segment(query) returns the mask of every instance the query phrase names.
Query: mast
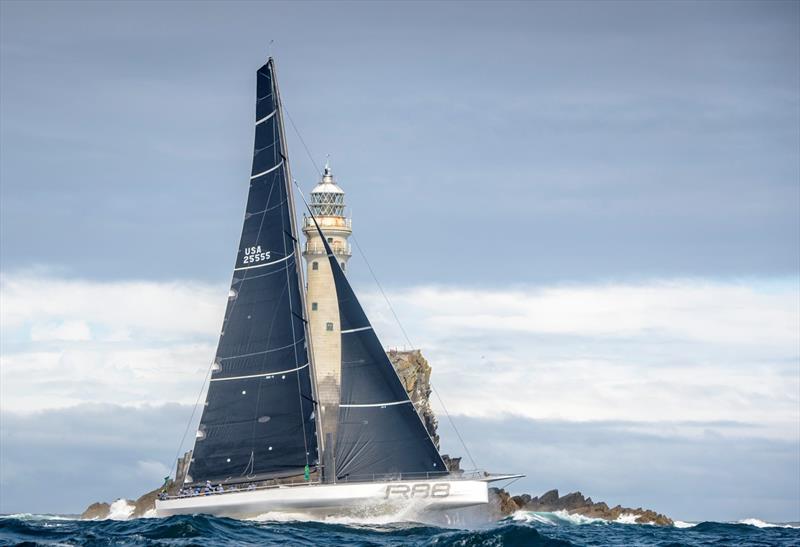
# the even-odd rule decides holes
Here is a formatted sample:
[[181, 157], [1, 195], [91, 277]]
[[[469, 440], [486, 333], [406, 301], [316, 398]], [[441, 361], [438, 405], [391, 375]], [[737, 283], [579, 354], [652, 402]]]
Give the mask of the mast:
[[317, 421], [316, 433], [317, 447], [317, 457], [324, 478], [326, 471], [322, 464], [325, 451], [321, 425], [322, 415], [319, 409], [313, 346], [311, 331], [308, 324], [304, 273], [299, 259], [301, 255], [296, 218], [296, 209], [292, 184], [293, 179], [291, 173], [285, 129], [283, 119], [283, 107], [279, 89], [274, 59], [270, 56], [268, 61], [272, 69], [277, 108], [277, 122], [281, 144], [281, 155], [285, 163], [286, 175], [286, 193], [291, 213], [291, 230], [294, 243], [294, 253], [298, 258], [295, 262], [301, 302], [301, 312], [304, 324], [307, 350], [309, 361], [310, 377], [315, 416]]

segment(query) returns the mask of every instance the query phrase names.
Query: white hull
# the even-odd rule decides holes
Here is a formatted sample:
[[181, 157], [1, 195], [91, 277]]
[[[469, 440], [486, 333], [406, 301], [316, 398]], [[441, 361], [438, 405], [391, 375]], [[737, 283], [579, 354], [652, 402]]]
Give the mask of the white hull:
[[284, 486], [246, 491], [228, 492], [201, 496], [174, 498], [156, 501], [156, 511], [158, 516], [202, 513], [237, 518], [253, 518], [268, 512], [303, 513], [322, 517], [338, 515], [371, 515], [390, 514], [410, 510], [409, 518], [413, 519], [413, 515], [433, 511], [456, 509], [488, 503], [488, 490], [486, 482], [475, 480], [423, 480], [419, 481], [399, 480], [386, 482], [319, 484]]

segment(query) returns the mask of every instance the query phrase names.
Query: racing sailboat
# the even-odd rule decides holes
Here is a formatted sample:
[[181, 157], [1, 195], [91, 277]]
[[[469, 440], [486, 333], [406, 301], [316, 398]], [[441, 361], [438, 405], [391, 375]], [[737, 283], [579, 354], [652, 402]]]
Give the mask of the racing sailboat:
[[301, 512], [324, 515], [345, 514], [357, 511], [394, 511], [410, 505], [419, 510], [444, 510], [483, 504], [488, 502], [487, 483], [516, 476], [481, 473], [450, 473], [396, 373], [331, 248], [309, 209], [330, 263], [338, 301], [341, 344], [341, 397], [337, 412], [328, 414], [337, 420], [335, 439], [322, 439], [320, 420], [326, 417], [316, 398], [313, 346], [308, 325], [296, 219], [280, 97], [273, 59], [257, 70], [255, 140], [248, 200], [222, 329], [195, 443], [181, 487], [155, 502], [158, 516], [199, 513], [245, 518], [272, 511]]

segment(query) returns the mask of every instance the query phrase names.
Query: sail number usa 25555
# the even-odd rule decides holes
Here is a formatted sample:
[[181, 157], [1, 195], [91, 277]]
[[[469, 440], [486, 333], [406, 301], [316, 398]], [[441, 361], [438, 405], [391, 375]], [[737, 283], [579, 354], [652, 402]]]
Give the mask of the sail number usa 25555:
[[244, 250], [243, 264], [248, 264], [266, 261], [270, 259], [271, 255], [271, 251], [263, 251], [260, 245], [256, 246], [246, 247]]

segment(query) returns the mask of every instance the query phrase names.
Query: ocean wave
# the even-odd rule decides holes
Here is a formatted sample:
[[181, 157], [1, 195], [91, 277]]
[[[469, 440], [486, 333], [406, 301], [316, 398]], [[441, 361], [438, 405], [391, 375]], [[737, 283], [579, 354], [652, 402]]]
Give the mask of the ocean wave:
[[564, 510], [558, 510], [560, 511], [548, 512], [518, 511], [511, 515], [510, 519], [518, 522], [535, 523], [556, 526], [562, 524], [582, 525], [589, 524], [606, 524], [611, 522], [603, 519], [587, 517], [579, 514], [571, 514]]
[[520, 522], [534, 523], [557, 526], [561, 524], [578, 525], [605, 525], [614, 523], [619, 524], [633, 524], [647, 526], [654, 526], [654, 523], [643, 523], [635, 522], [639, 515], [631, 514], [623, 514], [613, 521], [571, 513], [564, 510], [559, 511], [549, 512], [517, 511], [509, 519]]
[[79, 520], [78, 516], [65, 515], [47, 514], [19, 513], [15, 514], [0, 514], [0, 519], [12, 519], [24, 521], [66, 521]]
[[538, 531], [533, 527], [511, 523], [492, 528], [479, 530], [448, 532], [440, 534], [430, 539], [425, 545], [440, 547], [481, 547], [489, 545], [494, 546], [514, 546], [549, 547], [567, 547], [574, 544], [564, 539], [550, 537]]
[[[471, 529], [456, 529], [409, 522], [392, 522], [370, 518], [343, 518], [326, 521], [309, 520], [309, 515], [266, 514], [247, 521], [201, 515], [135, 519], [82, 521], [69, 516], [19, 514], [0, 517], [0, 545], [26, 543], [40, 545], [86, 544], [183, 546], [188, 545], [230, 546], [249, 545], [368, 545], [379, 547], [410, 545], [421, 547], [535, 546], [558, 547], [573, 545], [627, 545], [646, 544], [699, 546], [704, 545], [747, 545], [758, 544], [784, 546], [800, 544], [800, 532], [795, 525], [766, 523], [749, 519], [739, 523], [682, 523], [673, 527], [635, 526], [563, 513], [519, 512], [501, 521]], [[121, 503], [118, 508], [120, 515], [128, 510]]]
[[742, 524], [752, 526], [759, 528], [787, 528], [800, 529], [800, 523], [774, 523], [766, 522], [762, 520], [755, 518], [748, 518], [740, 520], [735, 524]]
[[636, 521], [640, 516], [632, 513], [622, 513], [614, 522], [621, 524], [633, 524], [653, 526], [656, 524], [651, 522], [641, 523]]
[[346, 515], [322, 516], [314, 513], [298, 512], [268, 512], [246, 520], [255, 522], [270, 523], [315, 522], [337, 525], [375, 529], [381, 532], [385, 527], [408, 526], [432, 526], [437, 528], [474, 529], [485, 526], [494, 522], [490, 520], [488, 512], [484, 511], [471, 511], [469, 508], [450, 512], [432, 512], [424, 510], [424, 506], [416, 506], [412, 505], [399, 506], [393, 511], [387, 512], [387, 508], [383, 506], [366, 506], [351, 509]]
[[363, 527], [380, 527], [407, 523], [412, 524], [416, 521], [410, 521], [402, 515], [395, 514], [377, 515], [365, 515], [361, 516], [357, 515], [345, 516], [320, 516], [312, 514], [294, 512], [296, 513], [279, 512], [268, 512], [246, 520], [254, 522], [269, 523], [293, 523], [314, 522], [346, 526]]
[[129, 520], [135, 509], [135, 505], [124, 499], [121, 498], [111, 503], [109, 509], [109, 513], [106, 518], [110, 520]]

